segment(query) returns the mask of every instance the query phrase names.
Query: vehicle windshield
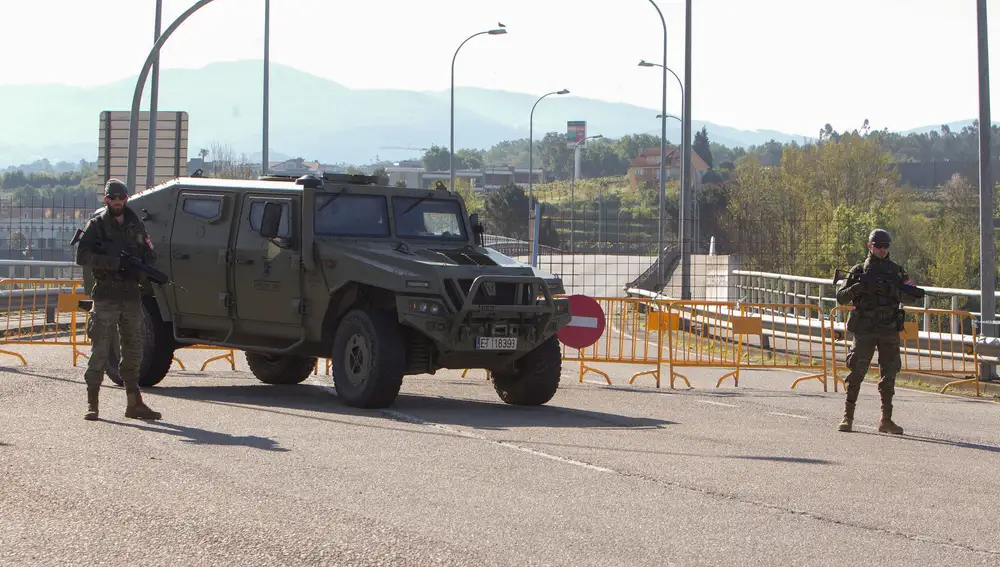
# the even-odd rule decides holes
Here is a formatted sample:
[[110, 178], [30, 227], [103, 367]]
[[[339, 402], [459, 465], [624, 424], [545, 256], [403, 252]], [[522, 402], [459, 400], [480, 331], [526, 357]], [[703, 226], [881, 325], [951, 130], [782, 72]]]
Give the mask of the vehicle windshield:
[[444, 240], [467, 240], [467, 234], [461, 208], [456, 200], [427, 198], [423, 196], [416, 197], [393, 197], [393, 210], [396, 233], [399, 238], [428, 238]]
[[389, 230], [386, 197], [377, 195], [347, 194], [322, 195], [317, 197], [314, 211], [315, 233], [320, 236], [381, 237], [389, 237]]

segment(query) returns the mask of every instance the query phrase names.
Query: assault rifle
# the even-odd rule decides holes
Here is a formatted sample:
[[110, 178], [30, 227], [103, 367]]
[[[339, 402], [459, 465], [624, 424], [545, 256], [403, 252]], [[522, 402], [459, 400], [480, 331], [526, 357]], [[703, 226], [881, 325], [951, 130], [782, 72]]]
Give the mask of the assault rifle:
[[[123, 249], [119, 249], [117, 254], [111, 253], [109, 255], [116, 256], [120, 259], [120, 263], [129, 266], [142, 272], [152, 281], [160, 285], [164, 285], [170, 282], [170, 278], [164, 273], [154, 267], [147, 264], [137, 257]], [[85, 231], [78, 229], [75, 236], [70, 244], [75, 245], [82, 237]], [[102, 248], [101, 244], [98, 244], [98, 248]]]
[[854, 274], [849, 271], [836, 268], [832, 283], [836, 285], [842, 279], [854, 280], [863, 283], [867, 289], [873, 289], [878, 285], [897, 286], [903, 292], [918, 299], [923, 299], [926, 294], [926, 291], [916, 286], [903, 283], [896, 283], [890, 278], [884, 275], [878, 275], [870, 273]]

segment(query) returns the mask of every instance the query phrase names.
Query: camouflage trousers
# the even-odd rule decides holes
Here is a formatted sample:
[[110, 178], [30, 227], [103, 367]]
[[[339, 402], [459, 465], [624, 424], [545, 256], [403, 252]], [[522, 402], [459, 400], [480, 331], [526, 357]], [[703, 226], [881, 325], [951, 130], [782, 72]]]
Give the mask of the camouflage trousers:
[[141, 362], [142, 350], [142, 303], [136, 299], [129, 298], [116, 300], [102, 299], [94, 299], [87, 331], [92, 344], [88, 367], [84, 376], [86, 384], [96, 386], [102, 383], [107, 362], [113, 341], [120, 341], [121, 362], [119, 368], [120, 375], [126, 389], [138, 388], [138, 374]]
[[847, 386], [847, 402], [855, 404], [859, 394], [861, 385], [870, 366], [874, 353], [878, 351], [878, 358], [880, 377], [878, 384], [882, 407], [891, 408], [892, 400], [894, 393], [896, 376], [901, 368], [900, 341], [899, 334], [866, 335], [856, 335], [854, 342], [846, 358], [846, 362], [850, 372], [845, 381]]

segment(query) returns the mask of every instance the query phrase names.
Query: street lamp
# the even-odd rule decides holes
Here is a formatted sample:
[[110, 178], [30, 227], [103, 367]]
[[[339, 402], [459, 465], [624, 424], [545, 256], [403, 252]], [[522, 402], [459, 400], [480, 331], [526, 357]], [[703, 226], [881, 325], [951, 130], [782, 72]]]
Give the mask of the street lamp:
[[[155, 183], [156, 144], [157, 138], [156, 131], [158, 124], [158, 103], [159, 55], [153, 62], [152, 72], [149, 121], [148, 128], [146, 174], [146, 188], [152, 187]], [[162, 14], [162, 0], [156, 0], [155, 5], [154, 30], [154, 42], [158, 39], [161, 32]]]
[[178, 27], [192, 14], [214, 0], [199, 0], [179, 16], [164, 32], [156, 41], [148, 54], [138, 78], [134, 92], [130, 114], [129, 145], [127, 164], [126, 184], [134, 191], [136, 179], [139, 113], [142, 91], [154, 60], [158, 57], [160, 48]]
[[532, 107], [529, 119], [529, 170], [528, 174], [529, 180], [529, 217], [534, 205], [533, 200], [533, 115], [535, 108], [540, 101], [551, 95], [561, 95], [568, 94], [570, 91], [566, 89], [547, 93], [538, 98]]
[[[680, 180], [678, 195], [679, 193], [679, 204], [682, 205], [679, 209], [679, 217], [683, 217], [687, 214], [686, 205], [689, 199], [687, 177], [687, 162], [683, 147], [683, 140], [680, 145], [681, 149], [680, 169], [679, 174]], [[685, 98], [685, 91], [683, 83], [677, 74], [670, 68], [658, 63], [647, 62], [643, 59], [637, 65], [641, 67], [659, 67], [663, 68], [665, 72], [671, 73], [678, 82], [681, 93], [681, 104], [682, 108], [687, 108], [684, 106]], [[679, 218], [679, 237], [683, 245], [683, 241], [684, 237], [682, 229], [684, 226]], [[680, 121], [683, 129], [684, 119], [669, 114], [666, 116], [674, 118]], [[662, 114], [658, 114], [656, 118], [662, 118]]]
[[451, 102], [450, 125], [450, 149], [449, 162], [450, 175], [449, 177], [450, 183], [449, 190], [455, 191], [455, 176], [454, 157], [455, 153], [454, 142], [454, 110], [455, 106], [454, 101], [454, 75], [455, 61], [459, 51], [465, 43], [477, 36], [486, 34], [491, 35], [502, 35], [507, 33], [504, 24], [498, 22], [498, 28], [493, 29], [476, 33], [469, 37], [460, 44], [454, 53], [451, 68]]
[[[663, 252], [663, 218], [665, 195], [666, 124], [667, 72], [666, 64], [667, 60], [667, 28], [662, 12], [654, 0], [649, 0], [660, 17], [663, 29], [663, 75], [662, 79], [661, 140], [660, 164], [659, 173], [660, 177], [659, 190], [658, 223], [658, 241], [657, 262], [660, 268], [659, 283], [662, 287], [663, 281], [663, 264], [660, 260]], [[684, 194], [683, 188], [680, 192], [682, 208], [684, 204], [683, 198]], [[683, 238], [681, 242], [683, 257]], [[681, 219], [680, 227], [684, 226]], [[683, 234], [683, 227], [680, 232]]]

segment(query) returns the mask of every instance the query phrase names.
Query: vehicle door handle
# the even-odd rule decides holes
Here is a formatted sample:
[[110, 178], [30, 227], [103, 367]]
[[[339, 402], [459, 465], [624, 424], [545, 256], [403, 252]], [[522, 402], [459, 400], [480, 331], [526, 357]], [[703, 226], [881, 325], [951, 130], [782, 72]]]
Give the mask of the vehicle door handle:
[[243, 264], [250, 265], [254, 264], [254, 260], [252, 259], [237, 259], [236, 262], [238, 264]]
[[191, 257], [187, 254], [172, 254], [171, 256], [173, 259], [186, 260], [190, 258]]

